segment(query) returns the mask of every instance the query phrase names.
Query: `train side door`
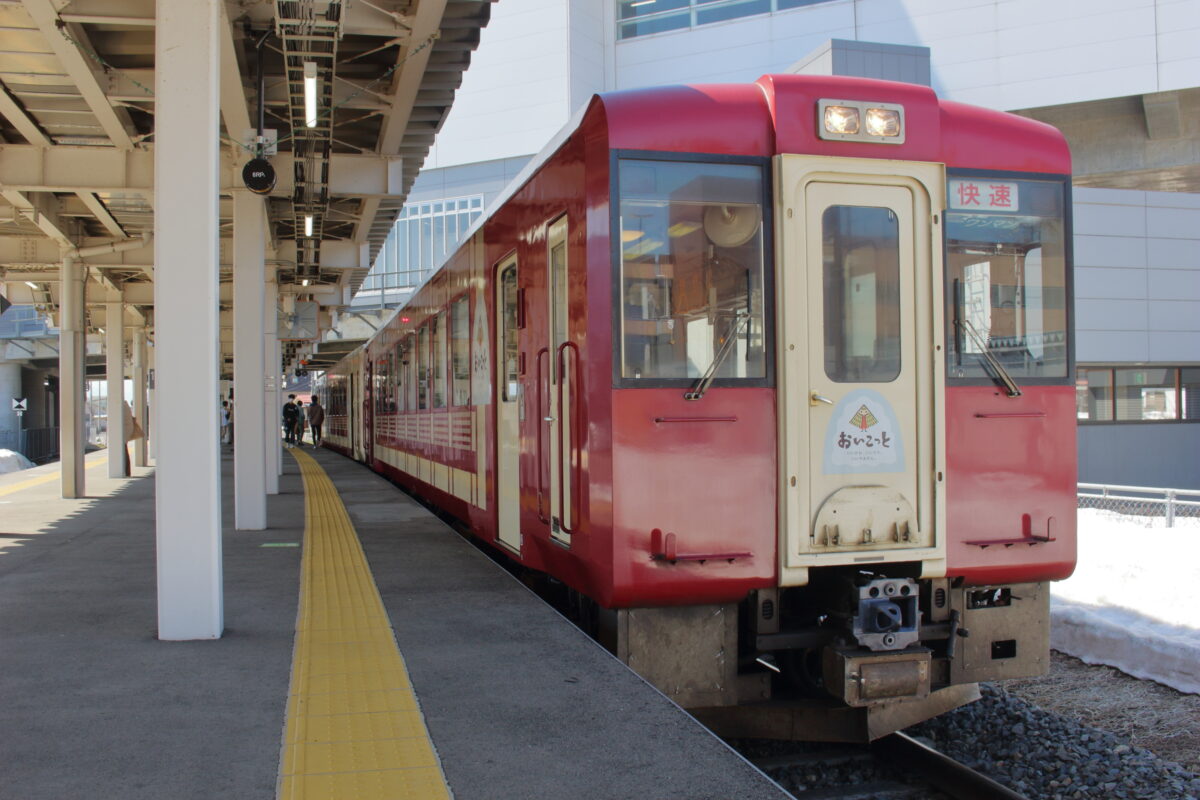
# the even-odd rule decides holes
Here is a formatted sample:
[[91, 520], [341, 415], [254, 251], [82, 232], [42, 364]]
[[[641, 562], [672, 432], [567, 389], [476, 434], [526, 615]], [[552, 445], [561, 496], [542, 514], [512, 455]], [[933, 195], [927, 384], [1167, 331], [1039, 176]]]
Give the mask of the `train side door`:
[[498, 528], [497, 541], [519, 553], [521, 549], [520, 516], [520, 423], [524, 415], [520, 372], [519, 327], [520, 317], [517, 260], [515, 255], [496, 266], [496, 282], [495, 313], [497, 381], [496, 426], [496, 473]]
[[944, 569], [943, 507], [940, 481], [944, 473], [943, 404], [944, 370], [934, 331], [940, 331], [941, 283], [940, 233], [932, 209], [940, 209], [941, 179], [938, 165], [902, 164], [892, 168], [929, 175], [841, 175], [810, 170], [782, 159], [780, 195], [791, 216], [782, 221], [780, 314], [786, 346], [781, 349], [782, 493], [782, 572], [786, 583], [804, 583], [808, 567], [841, 564], [865, 565], [888, 561], [922, 561], [924, 574], [935, 575]]
[[362, 417], [363, 421], [363, 429], [362, 446], [365, 464], [371, 465], [373, 459], [374, 403], [375, 392], [374, 377], [374, 362], [368, 358], [365, 362], [363, 385]]
[[565, 215], [551, 223], [548, 229], [546, 270], [547, 302], [546, 339], [535, 352], [536, 408], [541, 418], [536, 439], [537, 457], [537, 509], [539, 521], [549, 526], [552, 539], [569, 546], [575, 523], [573, 504], [575, 453], [578, 448], [575, 407], [579, 371], [578, 348], [569, 338], [568, 298], [570, 274], [567, 253], [567, 219]]

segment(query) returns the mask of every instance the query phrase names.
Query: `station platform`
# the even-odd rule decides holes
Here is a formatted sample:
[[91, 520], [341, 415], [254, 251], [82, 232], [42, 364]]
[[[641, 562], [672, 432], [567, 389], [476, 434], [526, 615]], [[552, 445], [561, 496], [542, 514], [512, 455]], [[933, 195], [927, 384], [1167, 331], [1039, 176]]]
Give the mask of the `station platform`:
[[304, 448], [285, 455], [279, 495], [268, 498], [268, 531], [233, 531], [232, 457], [223, 457], [225, 635], [217, 641], [163, 642], [157, 639], [153, 470], [136, 468], [130, 479], [107, 479], [103, 451], [87, 457], [87, 500], [62, 500], [54, 464], [0, 478], [0, 798], [407, 798], [785, 798], [786, 793], [409, 497], [360, 465], [326, 451]]

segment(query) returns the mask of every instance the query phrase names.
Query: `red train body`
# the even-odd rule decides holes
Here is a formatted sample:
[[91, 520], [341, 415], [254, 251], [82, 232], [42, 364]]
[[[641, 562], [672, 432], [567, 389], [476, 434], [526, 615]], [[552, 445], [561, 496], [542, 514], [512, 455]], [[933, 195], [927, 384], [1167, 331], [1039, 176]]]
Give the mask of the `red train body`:
[[[319, 382], [328, 409], [326, 445], [364, 462], [462, 520], [472, 533], [530, 569], [555, 577], [596, 608], [604, 639], [617, 654], [682, 703], [735, 732], [824, 738], [868, 738], [969, 700], [976, 681], [1036, 673], [1048, 665], [1048, 581], [1069, 576], [1075, 561], [1075, 438], [1070, 331], [1069, 156], [1063, 137], [1048, 125], [941, 100], [928, 88], [880, 81], [783, 75], [744, 85], [666, 87], [599, 95], [532, 165], [386, 328]], [[777, 700], [815, 693], [837, 698], [841, 722], [797, 732], [801, 712]]]

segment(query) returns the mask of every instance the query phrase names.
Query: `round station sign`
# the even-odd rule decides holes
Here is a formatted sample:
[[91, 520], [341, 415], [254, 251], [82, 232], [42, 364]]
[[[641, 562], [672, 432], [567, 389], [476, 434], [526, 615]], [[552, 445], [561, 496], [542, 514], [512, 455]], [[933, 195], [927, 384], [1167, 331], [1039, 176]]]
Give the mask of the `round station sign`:
[[254, 158], [245, 164], [242, 173], [243, 180], [247, 188], [254, 193], [262, 195], [268, 194], [274, 187], [276, 182], [276, 173], [270, 162], [263, 158]]

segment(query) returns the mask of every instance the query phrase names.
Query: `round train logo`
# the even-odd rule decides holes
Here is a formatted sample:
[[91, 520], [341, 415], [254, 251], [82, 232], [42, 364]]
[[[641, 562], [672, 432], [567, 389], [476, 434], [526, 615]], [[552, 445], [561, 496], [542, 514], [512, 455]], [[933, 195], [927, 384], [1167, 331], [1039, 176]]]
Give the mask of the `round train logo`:
[[839, 474], [898, 472], [904, 471], [903, 436], [891, 404], [880, 394], [871, 390], [859, 389], [850, 393], [838, 403], [826, 430], [824, 449], [824, 474]]

